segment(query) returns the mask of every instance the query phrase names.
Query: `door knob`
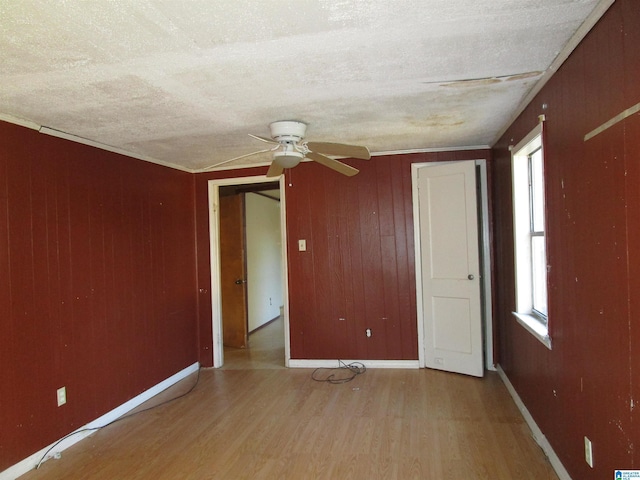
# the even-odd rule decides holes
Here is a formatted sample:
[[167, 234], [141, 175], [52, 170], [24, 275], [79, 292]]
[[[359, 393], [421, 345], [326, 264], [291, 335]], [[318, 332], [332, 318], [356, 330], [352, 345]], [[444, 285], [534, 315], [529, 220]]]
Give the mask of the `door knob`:
[[475, 278], [473, 274], [469, 274], [468, 277], [469, 280], [473, 280]]
[[235, 282], [235, 284], [240, 285], [246, 282], [245, 280], [241, 279], [237, 279]]

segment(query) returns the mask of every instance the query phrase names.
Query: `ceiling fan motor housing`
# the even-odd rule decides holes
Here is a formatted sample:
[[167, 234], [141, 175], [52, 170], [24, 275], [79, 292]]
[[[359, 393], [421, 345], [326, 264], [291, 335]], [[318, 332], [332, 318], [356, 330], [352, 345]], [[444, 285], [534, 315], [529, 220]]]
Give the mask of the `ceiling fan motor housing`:
[[299, 142], [305, 137], [307, 124], [303, 122], [295, 121], [277, 121], [270, 124], [271, 137], [278, 142]]

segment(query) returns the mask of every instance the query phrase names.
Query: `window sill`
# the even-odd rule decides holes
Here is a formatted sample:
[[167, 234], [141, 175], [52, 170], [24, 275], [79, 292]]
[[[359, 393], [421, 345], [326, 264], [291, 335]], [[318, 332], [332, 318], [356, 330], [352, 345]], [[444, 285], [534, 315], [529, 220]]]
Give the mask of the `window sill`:
[[514, 312], [512, 312], [519, 324], [523, 326], [527, 330], [544, 345], [550, 350], [552, 349], [551, 343], [551, 339], [548, 333], [548, 328], [544, 325], [535, 317], [529, 314], [525, 314]]

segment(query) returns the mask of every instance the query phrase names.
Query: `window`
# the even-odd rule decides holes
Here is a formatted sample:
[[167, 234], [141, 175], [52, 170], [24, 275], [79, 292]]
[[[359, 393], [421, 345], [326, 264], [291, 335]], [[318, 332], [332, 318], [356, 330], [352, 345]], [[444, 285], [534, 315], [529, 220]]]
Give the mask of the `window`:
[[547, 284], [546, 265], [544, 200], [543, 167], [543, 161], [542, 147], [538, 147], [535, 151], [528, 155], [530, 222], [530, 236], [532, 256], [531, 260], [532, 292], [532, 310], [546, 326], [547, 320]]
[[551, 342], [548, 332], [547, 283], [547, 267], [545, 221], [544, 180], [544, 152], [542, 140], [542, 122], [512, 150], [513, 197], [516, 293], [516, 310], [514, 314], [517, 320], [544, 344], [551, 349]]

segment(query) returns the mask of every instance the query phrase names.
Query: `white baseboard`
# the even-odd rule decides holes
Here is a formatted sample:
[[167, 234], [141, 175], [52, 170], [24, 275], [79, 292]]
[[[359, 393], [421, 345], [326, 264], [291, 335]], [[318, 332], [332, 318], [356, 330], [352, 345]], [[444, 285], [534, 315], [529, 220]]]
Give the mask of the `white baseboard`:
[[506, 375], [503, 369], [498, 364], [497, 369], [498, 373], [528, 425], [532, 432], [533, 437], [538, 444], [542, 449], [548, 458], [552, 466], [560, 480], [571, 480], [570, 476], [564, 467], [550, 444], [531, 415]]
[[366, 368], [411, 369], [419, 369], [419, 360], [342, 360], [304, 359], [290, 359], [287, 366], [291, 368], [337, 368], [345, 364], [356, 363], [363, 364]]
[[80, 428], [76, 430], [77, 434], [69, 436], [56, 445], [56, 441], [9, 468], [0, 473], [0, 480], [13, 480], [33, 469], [40, 463], [42, 458], [46, 453], [47, 457], [42, 461], [45, 461], [59, 454], [66, 449], [95, 432], [97, 430], [82, 431], [86, 429], [94, 429], [105, 425], [119, 418], [137, 407], [154, 396], [158, 394], [199, 369], [199, 363], [195, 363], [170, 377], [116, 408]]

